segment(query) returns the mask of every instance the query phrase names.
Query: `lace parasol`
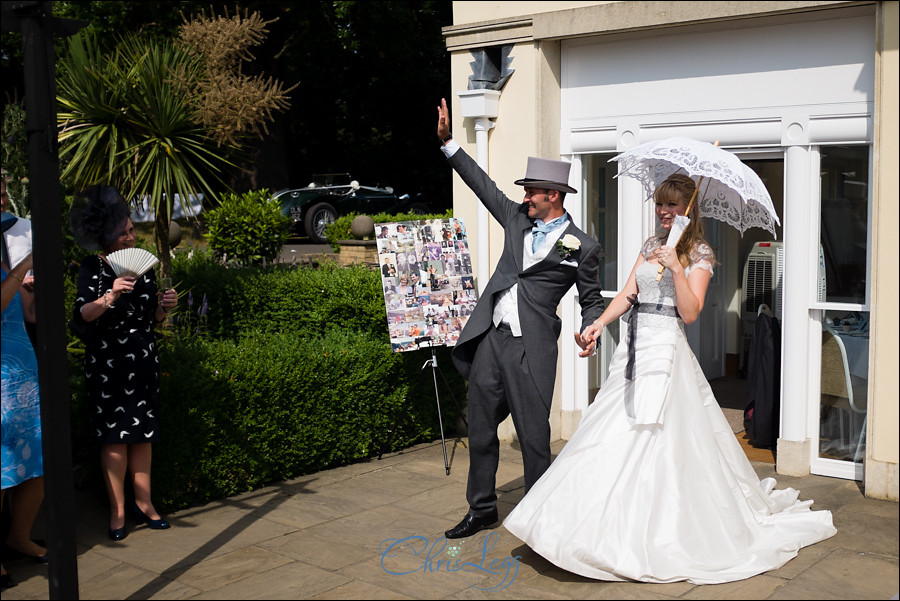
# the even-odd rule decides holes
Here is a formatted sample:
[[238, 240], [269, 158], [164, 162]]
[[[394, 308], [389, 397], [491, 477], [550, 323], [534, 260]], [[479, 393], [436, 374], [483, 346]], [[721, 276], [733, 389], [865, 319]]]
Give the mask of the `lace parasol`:
[[775, 225], [780, 223], [768, 191], [757, 174], [748, 167], [734, 154], [709, 143], [682, 137], [675, 137], [646, 143], [609, 159], [619, 163], [620, 169], [618, 176], [626, 176], [640, 180], [649, 199], [657, 186], [673, 173], [682, 172], [696, 179], [702, 178], [697, 189], [700, 215], [721, 221], [739, 230], [742, 235], [750, 227], [758, 227], [767, 230], [776, 236]]

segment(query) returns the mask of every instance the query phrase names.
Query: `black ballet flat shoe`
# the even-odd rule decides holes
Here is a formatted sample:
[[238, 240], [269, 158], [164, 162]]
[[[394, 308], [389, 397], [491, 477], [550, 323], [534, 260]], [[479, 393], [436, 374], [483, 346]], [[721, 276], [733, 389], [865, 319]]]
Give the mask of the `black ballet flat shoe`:
[[137, 519], [144, 522], [150, 529], [159, 530], [170, 528], [170, 524], [165, 518], [155, 519], [151, 519], [142, 512], [136, 503], [134, 503], [132, 509]]
[[123, 525], [123, 527], [116, 529], [109, 528], [108, 533], [110, 539], [117, 542], [122, 540], [126, 538], [127, 534], [126, 528]]
[[450, 539], [465, 538], [471, 536], [480, 531], [489, 527], [498, 521], [498, 515], [496, 511], [491, 514], [481, 517], [477, 517], [470, 515], [466, 515], [458, 525], [451, 529], [445, 532], [445, 538]]

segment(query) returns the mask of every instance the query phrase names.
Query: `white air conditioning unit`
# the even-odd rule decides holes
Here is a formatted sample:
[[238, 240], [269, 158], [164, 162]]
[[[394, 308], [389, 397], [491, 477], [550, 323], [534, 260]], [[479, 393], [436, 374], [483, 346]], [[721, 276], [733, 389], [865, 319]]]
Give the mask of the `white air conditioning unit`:
[[752, 332], [761, 305], [765, 304], [770, 308], [780, 322], [782, 318], [783, 308], [783, 289], [784, 251], [782, 242], [755, 242], [753, 249], [747, 257], [744, 268], [741, 307], [741, 315], [748, 331]]

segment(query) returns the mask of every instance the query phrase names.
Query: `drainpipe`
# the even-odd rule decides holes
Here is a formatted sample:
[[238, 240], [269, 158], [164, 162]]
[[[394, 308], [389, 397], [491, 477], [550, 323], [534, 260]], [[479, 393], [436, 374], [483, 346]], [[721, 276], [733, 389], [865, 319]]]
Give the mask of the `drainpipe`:
[[[488, 132], [496, 125], [491, 119], [497, 118], [498, 114], [500, 91], [487, 89], [478, 89], [458, 92], [461, 102], [461, 113], [464, 118], [474, 119], [476, 140], [476, 163], [487, 173], [488, 171]], [[490, 257], [489, 246], [489, 213], [480, 201], [477, 208], [477, 243], [478, 247], [477, 272], [478, 291], [480, 296], [489, 278]]]

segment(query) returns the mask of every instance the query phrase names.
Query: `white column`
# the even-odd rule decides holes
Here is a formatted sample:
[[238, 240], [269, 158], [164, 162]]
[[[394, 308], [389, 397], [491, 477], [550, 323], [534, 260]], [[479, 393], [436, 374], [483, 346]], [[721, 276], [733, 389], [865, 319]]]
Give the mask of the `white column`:
[[783, 223], [785, 264], [783, 277], [784, 291], [782, 330], [782, 353], [780, 414], [780, 436], [777, 442], [778, 472], [791, 475], [804, 475], [809, 473], [810, 447], [807, 425], [809, 389], [809, 340], [810, 316], [809, 312], [810, 242], [810, 212], [815, 205], [811, 196], [809, 135], [808, 118], [784, 118], [782, 140], [786, 147], [785, 166], [785, 193]]
[[[476, 139], [476, 163], [488, 174], [488, 168], [489, 162], [488, 133], [495, 125], [491, 119], [498, 118], [500, 91], [483, 89], [458, 92], [462, 117], [474, 119]], [[476, 237], [477, 243], [476, 275], [478, 290], [480, 296], [489, 279], [490, 259], [489, 236], [489, 212], [479, 201], [477, 209], [477, 233]]]
[[[477, 208], [477, 233], [478, 255], [476, 264], [477, 268], [476, 272], [479, 298], [489, 279], [490, 260], [489, 243], [489, 213], [486, 207], [479, 202]], [[488, 174], [488, 161], [489, 157], [488, 146], [488, 131], [494, 127], [495, 123], [488, 117], [476, 117], [475, 122], [476, 146], [476, 163]]]
[[809, 208], [808, 195], [809, 152], [806, 148], [794, 146], [787, 149], [785, 172], [784, 233], [785, 266], [783, 279], [784, 285], [784, 305], [782, 329], [782, 355], [781, 438], [792, 441], [802, 441], [806, 439], [808, 352], [807, 344], [809, 324], [808, 288]]

